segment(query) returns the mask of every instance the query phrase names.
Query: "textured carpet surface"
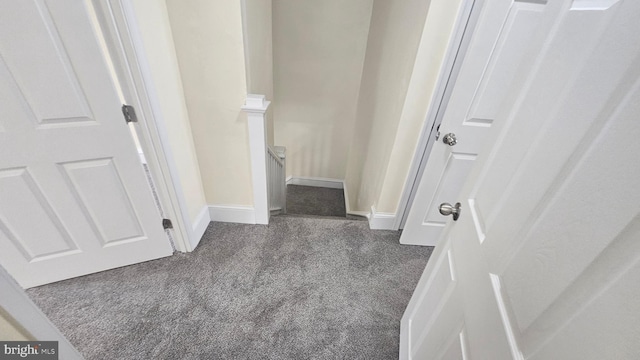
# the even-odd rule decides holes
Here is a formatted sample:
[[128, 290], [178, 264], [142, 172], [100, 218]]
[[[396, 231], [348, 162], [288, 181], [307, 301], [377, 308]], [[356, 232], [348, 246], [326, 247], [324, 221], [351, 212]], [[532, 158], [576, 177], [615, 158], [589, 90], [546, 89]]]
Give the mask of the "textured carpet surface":
[[199, 246], [194, 252], [125, 267], [30, 289], [28, 293], [87, 359], [397, 359], [400, 319], [433, 248], [399, 245], [397, 232], [369, 230], [366, 222], [360, 221], [291, 217], [273, 217], [270, 226], [211, 223]]
[[287, 214], [294, 214], [312, 215], [323, 216], [346, 217], [345, 199], [343, 189], [337, 189], [296, 185], [287, 185]]

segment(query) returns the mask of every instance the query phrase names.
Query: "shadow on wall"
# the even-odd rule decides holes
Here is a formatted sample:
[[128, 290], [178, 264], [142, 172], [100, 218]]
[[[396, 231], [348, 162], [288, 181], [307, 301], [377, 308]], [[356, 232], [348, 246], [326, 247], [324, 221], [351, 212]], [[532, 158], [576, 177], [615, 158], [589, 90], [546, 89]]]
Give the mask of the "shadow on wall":
[[353, 127], [365, 53], [373, 0], [327, 0], [319, 1], [273, 0], [274, 95], [275, 135], [276, 144], [286, 146], [288, 154], [287, 174], [296, 176], [344, 179], [346, 170], [349, 150], [353, 141]]
[[[343, 146], [336, 146], [341, 140], [335, 140], [347, 136], [346, 132], [334, 124], [330, 123], [304, 122], [280, 122], [276, 131], [276, 144], [287, 147], [287, 176], [319, 177], [343, 179], [346, 163], [343, 158], [346, 158], [346, 151]], [[302, 142], [294, 142], [283, 140], [277, 136], [278, 131], [285, 131], [292, 139], [306, 139]]]

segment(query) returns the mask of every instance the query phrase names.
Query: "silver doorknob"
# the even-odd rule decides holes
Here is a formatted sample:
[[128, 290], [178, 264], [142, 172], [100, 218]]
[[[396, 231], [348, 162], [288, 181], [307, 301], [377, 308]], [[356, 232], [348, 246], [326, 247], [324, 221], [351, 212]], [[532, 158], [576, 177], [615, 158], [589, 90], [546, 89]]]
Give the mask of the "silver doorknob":
[[453, 146], [457, 144], [457, 139], [455, 134], [453, 133], [449, 133], [445, 135], [444, 134], [443, 141], [444, 143], [450, 146]]
[[449, 215], [453, 215], [453, 221], [457, 221], [460, 215], [461, 211], [461, 205], [458, 201], [456, 204], [452, 206], [451, 204], [447, 203], [443, 203], [439, 206], [439, 210], [440, 214], [447, 216]]

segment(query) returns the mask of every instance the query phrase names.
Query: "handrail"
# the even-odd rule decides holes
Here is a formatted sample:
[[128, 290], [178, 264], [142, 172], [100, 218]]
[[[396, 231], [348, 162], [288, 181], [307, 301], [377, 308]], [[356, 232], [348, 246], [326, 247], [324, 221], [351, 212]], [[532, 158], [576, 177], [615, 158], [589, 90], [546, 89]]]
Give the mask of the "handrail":
[[267, 148], [270, 155], [277, 161], [279, 165], [284, 166], [284, 162], [276, 152], [272, 148], [269, 144], [267, 147]]

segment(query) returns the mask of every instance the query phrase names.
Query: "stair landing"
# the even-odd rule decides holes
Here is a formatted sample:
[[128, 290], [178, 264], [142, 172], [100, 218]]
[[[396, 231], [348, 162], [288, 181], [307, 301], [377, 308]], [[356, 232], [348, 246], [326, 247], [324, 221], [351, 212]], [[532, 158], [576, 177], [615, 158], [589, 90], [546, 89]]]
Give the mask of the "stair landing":
[[297, 185], [287, 185], [287, 215], [303, 215], [325, 217], [347, 218], [345, 203], [344, 193], [343, 189], [338, 189]]

